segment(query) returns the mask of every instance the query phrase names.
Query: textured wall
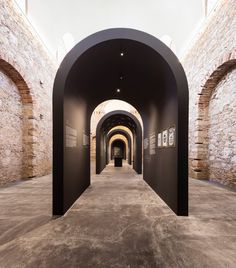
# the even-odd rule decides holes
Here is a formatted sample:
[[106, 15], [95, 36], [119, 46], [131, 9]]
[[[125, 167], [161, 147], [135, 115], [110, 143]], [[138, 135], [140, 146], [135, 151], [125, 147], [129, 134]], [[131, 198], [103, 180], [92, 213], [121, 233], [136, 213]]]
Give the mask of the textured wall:
[[0, 70], [0, 131], [0, 171], [0, 185], [1, 185], [7, 182], [19, 179], [22, 175], [23, 149], [23, 124], [22, 120], [23, 118], [21, 98], [18, 90], [15, 84]]
[[235, 122], [236, 116], [236, 70], [234, 70], [227, 74], [221, 81], [217, 86], [212, 95], [210, 100], [209, 107], [209, 130], [208, 134], [209, 142], [209, 149], [208, 153], [209, 165], [209, 177], [210, 179], [219, 181], [225, 184], [232, 186], [236, 186], [236, 126]]
[[[11, 163], [12, 167], [7, 167], [14, 176], [1, 171], [1, 183], [15, 179], [31, 177], [43, 175], [51, 172], [52, 155], [52, 124], [51, 105], [52, 87], [56, 70], [56, 66], [50, 58], [36, 35], [31, 31], [31, 27], [23, 16], [14, 6], [10, 0], [1, 0], [0, 5], [0, 32], [1, 36], [0, 49], [0, 68], [6, 74], [3, 82], [1, 78], [0, 87], [9, 92], [9, 98], [5, 99], [1, 94], [0, 100], [6, 102], [6, 106], [12, 103], [15, 107], [13, 115], [12, 112], [5, 113], [5, 117], [0, 117], [0, 125], [5, 125], [6, 129], [16, 126], [16, 130], [12, 133], [11, 140], [7, 134], [2, 134], [3, 128], [0, 129], [0, 141], [1, 147], [6, 149], [0, 152], [0, 162], [6, 162], [6, 150], [9, 155], [15, 155], [15, 161]], [[14, 140], [18, 147], [17, 152], [8, 144]], [[23, 162], [22, 172], [19, 171], [19, 165], [14, 163]], [[21, 145], [23, 152], [22, 160], [20, 150]], [[19, 135], [24, 135], [21, 139]], [[22, 110], [19, 108], [22, 104]], [[15, 115], [15, 120], [12, 119]], [[22, 123], [22, 128], [19, 127]], [[15, 165], [15, 172], [13, 170]]]
[[[232, 185], [236, 184], [235, 179], [235, 169], [234, 156], [236, 153], [235, 143], [229, 138], [235, 136], [235, 125], [229, 118], [229, 116], [235, 115], [236, 98], [235, 89], [235, 71], [231, 72], [236, 67], [236, 55], [235, 51], [236, 45], [236, 37], [235, 33], [236, 25], [236, 18], [235, 14], [236, 4], [235, 0], [230, 0], [226, 1], [222, 0], [214, 13], [212, 13], [202, 31], [182, 61], [188, 78], [190, 94], [189, 144], [190, 176], [197, 178], [204, 179], [213, 178], [225, 184]], [[214, 135], [217, 130], [218, 138]], [[220, 168], [222, 172], [218, 172]]]

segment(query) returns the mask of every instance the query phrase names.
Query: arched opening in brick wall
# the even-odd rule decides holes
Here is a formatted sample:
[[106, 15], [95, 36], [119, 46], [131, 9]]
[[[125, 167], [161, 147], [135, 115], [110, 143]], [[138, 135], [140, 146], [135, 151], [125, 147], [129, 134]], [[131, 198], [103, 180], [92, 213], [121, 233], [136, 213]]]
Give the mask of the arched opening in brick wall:
[[[6, 163], [5, 171], [1, 180], [6, 183], [13, 180], [29, 178], [34, 176], [34, 167], [33, 163], [34, 153], [34, 139], [36, 135], [33, 110], [33, 99], [29, 88], [23, 77], [15, 67], [4, 59], [0, 59], [0, 73], [12, 82], [12, 85], [4, 85], [6, 86], [10, 86], [8, 94], [12, 94], [11, 90], [14, 90], [14, 86], [16, 87], [18, 92], [12, 100], [16, 100], [12, 106], [13, 108], [16, 103], [16, 107], [21, 108], [5, 115], [9, 118], [5, 118], [7, 125], [11, 123], [11, 117], [13, 120], [11, 124], [15, 126], [8, 134], [12, 137], [9, 139], [4, 138], [2, 142], [2, 148], [6, 155], [1, 153], [1, 157], [3, 161], [7, 161], [8, 158], [10, 163]], [[0, 97], [1, 102], [5, 101], [7, 106], [10, 99], [4, 100], [4, 88]], [[3, 122], [5, 116], [2, 116], [0, 120]], [[14, 157], [14, 161], [12, 161], [10, 156]], [[17, 94], [19, 94], [19, 100], [17, 100]]]
[[194, 159], [190, 159], [190, 174], [193, 178], [212, 180], [231, 186], [235, 188], [236, 184], [236, 166], [235, 168], [236, 161], [235, 157], [236, 147], [233, 135], [236, 130], [235, 124], [236, 108], [236, 85], [236, 51], [234, 51], [221, 58], [215, 68], [209, 74], [203, 82], [202, 91], [198, 94], [199, 98], [197, 103], [198, 107], [198, 115], [196, 119], [195, 132], [195, 155]]

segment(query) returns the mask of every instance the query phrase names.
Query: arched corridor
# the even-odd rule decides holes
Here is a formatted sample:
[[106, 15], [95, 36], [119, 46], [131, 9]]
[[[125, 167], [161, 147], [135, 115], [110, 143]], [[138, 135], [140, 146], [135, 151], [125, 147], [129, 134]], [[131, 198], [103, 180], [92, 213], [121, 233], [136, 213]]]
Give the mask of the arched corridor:
[[126, 139], [127, 147], [125, 158], [125, 159], [127, 158], [129, 164], [131, 165], [133, 161], [132, 158], [133, 154], [132, 149], [133, 148], [132, 143], [131, 137], [129, 134], [129, 133], [122, 129], [116, 128], [118, 129], [114, 129], [108, 132], [107, 139], [107, 144], [106, 148], [107, 154], [107, 161], [106, 163], [108, 164], [110, 160], [114, 158], [112, 155], [111, 146], [111, 142], [114, 142], [114, 139], [119, 139], [117, 138], [123, 137]]
[[0, 241], [0, 268], [236, 268], [236, 37], [236, 0], [198, 0], [111, 1], [103, 0], [83, 1], [1, 0], [0, 7]]
[[[54, 143], [53, 152], [53, 215], [63, 215], [90, 184], [90, 152], [89, 148], [90, 118], [92, 113], [97, 105], [105, 100], [117, 98], [126, 101], [134, 106], [142, 116], [144, 126], [143, 137], [145, 144], [143, 153], [137, 153], [137, 161], [134, 157], [134, 169], [141, 174], [141, 159], [143, 155], [144, 180], [155, 190], [177, 215], [188, 215], [188, 86], [184, 71], [180, 63], [171, 50], [156, 38], [143, 32], [125, 28], [116, 28], [98, 32], [88, 37], [76, 45], [67, 55], [58, 70], [55, 80], [53, 94], [53, 115], [54, 119], [53, 134]], [[100, 173], [106, 164], [106, 145], [104, 133], [99, 129], [95, 138], [99, 140], [96, 144], [96, 172]], [[163, 146], [157, 146], [157, 135], [163, 135]], [[176, 133], [172, 138], [172, 146], [168, 136], [168, 132]], [[123, 122], [126, 127], [129, 121], [127, 117]], [[119, 124], [118, 122], [114, 125], [111, 121], [111, 126], [106, 131]], [[139, 147], [134, 146], [134, 153]]]
[[[105, 167], [107, 163], [107, 156], [108, 150], [107, 145], [110, 131], [116, 127], [120, 126], [128, 128], [131, 132], [133, 137], [133, 142], [132, 151], [133, 161], [132, 165], [134, 169], [138, 174], [142, 174], [142, 142], [143, 132], [142, 127], [138, 119], [132, 114], [126, 111], [117, 110], [106, 114], [100, 120], [97, 125], [96, 132], [96, 173], [99, 174]], [[118, 130], [113, 130], [116, 131]]]

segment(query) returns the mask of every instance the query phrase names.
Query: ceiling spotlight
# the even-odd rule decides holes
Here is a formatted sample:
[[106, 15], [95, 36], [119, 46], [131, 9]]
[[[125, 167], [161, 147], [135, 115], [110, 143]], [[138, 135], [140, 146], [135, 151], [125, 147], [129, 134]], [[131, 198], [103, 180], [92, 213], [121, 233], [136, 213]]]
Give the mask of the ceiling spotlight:
[[120, 89], [118, 87], [116, 91], [118, 93], [120, 93]]
[[121, 74], [120, 79], [121, 80], [123, 80], [123, 76]]
[[124, 52], [122, 52], [121, 51], [120, 56], [124, 56]]

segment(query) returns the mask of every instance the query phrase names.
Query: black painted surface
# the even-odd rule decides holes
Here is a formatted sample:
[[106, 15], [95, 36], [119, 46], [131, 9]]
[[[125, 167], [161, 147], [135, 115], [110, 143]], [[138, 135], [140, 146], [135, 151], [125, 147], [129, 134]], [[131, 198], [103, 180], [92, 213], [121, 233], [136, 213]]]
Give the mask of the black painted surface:
[[[63, 61], [59, 69], [54, 84], [53, 103], [53, 213], [61, 215], [71, 206], [89, 184], [90, 178], [89, 149], [82, 146], [82, 135], [90, 133], [89, 124], [91, 113], [98, 104], [109, 99], [120, 99], [128, 102], [134, 106], [142, 116], [144, 127], [144, 138], [157, 133], [170, 126], [175, 125], [176, 129], [176, 148], [158, 148], [155, 155], [148, 154], [148, 148], [144, 152], [144, 178], [151, 186], [172, 209], [177, 215], [188, 215], [188, 91], [187, 82], [183, 68], [171, 50], [156, 38], [143, 32], [130, 29], [109, 29], [92, 35], [82, 41], [69, 52]], [[65, 127], [68, 120], [78, 132], [78, 145], [74, 148], [65, 148]], [[102, 140], [100, 145], [105, 147], [106, 140]], [[124, 52], [124, 57], [120, 56], [120, 51]], [[120, 93], [115, 92], [119, 86]], [[134, 150], [138, 149], [134, 142]], [[122, 75], [124, 79], [118, 79]]]

